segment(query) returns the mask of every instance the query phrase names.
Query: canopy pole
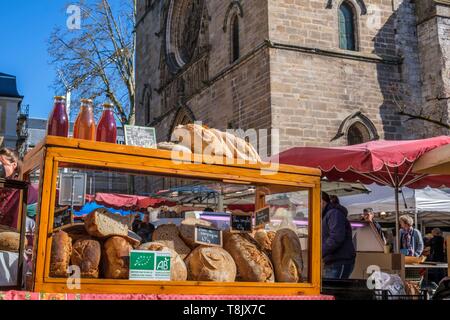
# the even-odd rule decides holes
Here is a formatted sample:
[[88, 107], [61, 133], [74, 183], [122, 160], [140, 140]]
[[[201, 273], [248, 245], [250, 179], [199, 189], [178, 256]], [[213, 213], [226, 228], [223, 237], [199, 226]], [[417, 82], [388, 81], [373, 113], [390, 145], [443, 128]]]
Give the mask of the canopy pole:
[[396, 216], [396, 248], [395, 252], [398, 253], [400, 252], [400, 238], [399, 233], [400, 235], [399, 218], [399, 211], [400, 213], [399, 206], [399, 193], [398, 174], [398, 167], [396, 167], [397, 168], [394, 168], [395, 192], [395, 196]]

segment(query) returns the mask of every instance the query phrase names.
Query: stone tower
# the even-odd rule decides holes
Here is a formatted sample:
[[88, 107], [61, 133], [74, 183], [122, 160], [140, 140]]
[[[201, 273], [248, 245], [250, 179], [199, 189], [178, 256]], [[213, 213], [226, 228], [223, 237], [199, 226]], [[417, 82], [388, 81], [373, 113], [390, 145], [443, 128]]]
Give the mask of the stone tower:
[[137, 124], [156, 127], [158, 141], [168, 140], [173, 129], [177, 125], [199, 120], [210, 126], [220, 129], [234, 128], [251, 129], [279, 129], [281, 149], [297, 146], [314, 145], [345, 145], [377, 139], [401, 139], [418, 138], [449, 133], [443, 127], [419, 120], [404, 121], [409, 117], [399, 115], [399, 110], [432, 118], [448, 120], [449, 62], [446, 58], [450, 49], [450, 1], [445, 0], [154, 0], [139, 1], [137, 31]]

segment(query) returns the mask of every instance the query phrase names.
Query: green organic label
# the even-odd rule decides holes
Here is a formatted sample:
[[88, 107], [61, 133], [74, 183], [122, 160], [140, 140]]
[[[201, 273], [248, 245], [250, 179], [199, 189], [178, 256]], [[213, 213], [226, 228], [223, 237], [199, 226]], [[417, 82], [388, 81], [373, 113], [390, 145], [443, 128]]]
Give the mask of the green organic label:
[[171, 260], [170, 253], [164, 252], [135, 250], [130, 252], [130, 269], [129, 280], [159, 280], [164, 281], [170, 280]]

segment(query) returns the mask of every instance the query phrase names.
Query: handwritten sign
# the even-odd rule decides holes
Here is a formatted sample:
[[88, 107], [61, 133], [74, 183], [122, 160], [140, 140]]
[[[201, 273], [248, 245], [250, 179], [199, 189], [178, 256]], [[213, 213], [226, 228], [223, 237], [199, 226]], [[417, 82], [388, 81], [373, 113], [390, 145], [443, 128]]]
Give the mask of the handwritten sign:
[[270, 208], [268, 207], [266, 207], [256, 211], [255, 216], [255, 228], [264, 228], [266, 224], [270, 223]]
[[155, 149], [157, 146], [155, 128], [149, 127], [144, 127], [124, 125], [125, 141], [126, 145], [143, 147], [146, 148], [151, 148]]
[[203, 244], [205, 245], [222, 247], [222, 231], [218, 229], [203, 226], [199, 225], [196, 225], [195, 230], [195, 242], [199, 244]]
[[130, 253], [129, 280], [151, 280], [166, 281], [171, 280], [171, 258], [170, 253], [166, 252], [155, 251], [139, 250], [132, 250]]
[[252, 214], [250, 213], [232, 213], [230, 217], [230, 226], [231, 232], [244, 233], [250, 233], [253, 231], [252, 224]]

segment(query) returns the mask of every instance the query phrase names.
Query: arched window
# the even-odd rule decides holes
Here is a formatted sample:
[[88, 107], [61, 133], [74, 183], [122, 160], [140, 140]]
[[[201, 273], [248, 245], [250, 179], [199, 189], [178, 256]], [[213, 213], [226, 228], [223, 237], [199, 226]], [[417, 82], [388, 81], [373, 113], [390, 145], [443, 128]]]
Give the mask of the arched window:
[[232, 62], [234, 62], [239, 59], [240, 55], [240, 45], [239, 24], [239, 18], [237, 14], [232, 18], [231, 29], [231, 44], [232, 58]]
[[356, 35], [355, 37], [356, 32], [355, 19], [354, 9], [352, 5], [345, 1], [341, 5], [339, 9], [339, 44], [341, 49], [356, 51]]
[[347, 133], [347, 137], [348, 145], [352, 145], [359, 144], [371, 141], [371, 137], [370, 133], [368, 129], [365, 125], [360, 122], [356, 122], [350, 126]]

